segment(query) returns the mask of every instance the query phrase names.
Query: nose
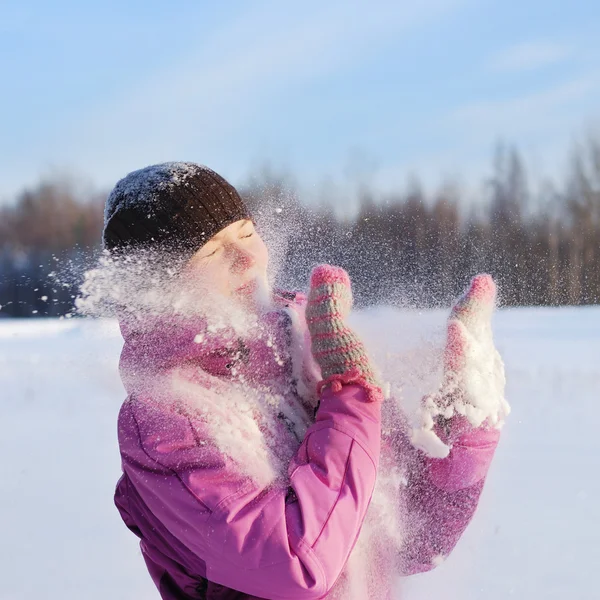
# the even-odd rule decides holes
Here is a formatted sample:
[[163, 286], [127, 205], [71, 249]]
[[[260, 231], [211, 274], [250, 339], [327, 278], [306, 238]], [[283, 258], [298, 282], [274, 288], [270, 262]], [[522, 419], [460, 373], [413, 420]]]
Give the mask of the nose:
[[253, 254], [246, 249], [236, 245], [232, 245], [230, 249], [231, 261], [231, 271], [236, 274], [241, 274], [251, 268], [255, 263], [255, 258]]

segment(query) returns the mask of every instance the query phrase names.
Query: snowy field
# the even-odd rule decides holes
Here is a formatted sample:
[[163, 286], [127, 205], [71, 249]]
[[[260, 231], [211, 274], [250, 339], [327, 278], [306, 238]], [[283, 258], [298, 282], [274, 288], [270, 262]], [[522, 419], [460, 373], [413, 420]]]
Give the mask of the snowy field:
[[[4, 458], [0, 466], [0, 600], [147, 600], [159, 597], [147, 575], [135, 539], [122, 524], [112, 503], [112, 491], [120, 471], [115, 421], [123, 394], [117, 371], [120, 338], [116, 324], [90, 321], [0, 321], [0, 450]], [[500, 311], [495, 318], [496, 342], [507, 364], [507, 396], [513, 407], [474, 522], [449, 560], [433, 572], [404, 580], [400, 585], [402, 599], [495, 600], [510, 598], [529, 600], [588, 600], [600, 597], [597, 570], [600, 557], [600, 439], [598, 421], [600, 398], [600, 307], [573, 309], [525, 309]], [[411, 344], [417, 346], [443, 324], [443, 314], [376, 309], [358, 316], [361, 330], [369, 329], [385, 350], [401, 342], [409, 361]]]

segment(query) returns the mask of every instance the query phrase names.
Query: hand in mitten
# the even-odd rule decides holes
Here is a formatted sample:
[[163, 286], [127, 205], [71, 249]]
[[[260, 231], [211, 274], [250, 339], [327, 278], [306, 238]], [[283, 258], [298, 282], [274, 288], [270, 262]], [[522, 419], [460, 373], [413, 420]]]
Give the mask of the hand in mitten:
[[306, 311], [306, 318], [311, 337], [312, 353], [321, 370], [323, 379], [319, 385], [319, 391], [326, 385], [331, 385], [334, 390], [340, 390], [342, 384], [356, 383], [367, 389], [369, 401], [381, 399], [382, 393], [371, 363], [363, 343], [344, 322], [352, 307], [351, 283], [348, 275], [342, 268], [326, 265], [320, 265], [314, 269], [311, 276], [310, 289]]
[[[503, 362], [494, 345], [491, 326], [491, 321], [496, 301], [496, 287], [491, 275], [481, 274], [474, 277], [468, 289], [452, 308], [447, 327], [447, 340], [444, 355], [444, 375], [442, 384], [438, 392], [425, 398], [422, 409], [423, 425], [417, 438], [425, 432], [433, 430], [436, 425], [440, 428], [444, 441], [450, 444], [465, 431], [482, 426], [499, 427], [511, 410], [504, 396], [505, 378]], [[430, 454], [435, 451], [430, 448], [426, 452]]]

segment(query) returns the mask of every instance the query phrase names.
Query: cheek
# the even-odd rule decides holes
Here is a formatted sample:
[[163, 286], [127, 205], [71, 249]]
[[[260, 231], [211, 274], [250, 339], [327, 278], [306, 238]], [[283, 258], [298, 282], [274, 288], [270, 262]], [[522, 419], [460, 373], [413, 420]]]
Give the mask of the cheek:
[[216, 261], [208, 268], [206, 275], [205, 283], [210, 290], [224, 294], [228, 294], [230, 290], [230, 279], [228, 265], [222, 261]]
[[258, 238], [253, 249], [253, 255], [254, 253], [256, 267], [261, 271], [266, 272], [269, 260], [268, 251], [262, 239]]
[[187, 286], [196, 290], [206, 292], [210, 291], [219, 292], [224, 292], [228, 290], [227, 267], [219, 260], [214, 260], [209, 263], [203, 264], [194, 264], [189, 266], [185, 273], [185, 277], [187, 281]]

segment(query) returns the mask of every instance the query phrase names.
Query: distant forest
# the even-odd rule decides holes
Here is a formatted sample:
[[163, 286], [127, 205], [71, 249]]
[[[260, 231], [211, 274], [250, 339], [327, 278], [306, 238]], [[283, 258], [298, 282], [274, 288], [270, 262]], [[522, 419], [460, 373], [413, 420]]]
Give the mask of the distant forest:
[[[361, 306], [384, 303], [435, 306], [448, 303], [476, 272], [490, 272], [500, 284], [502, 304], [514, 306], [599, 304], [600, 298], [600, 140], [591, 139], [574, 149], [565, 182], [540, 185], [535, 195], [530, 191], [523, 162], [515, 148], [497, 145], [490, 178], [482, 184], [479, 199], [467, 202], [459, 187], [449, 185], [428, 197], [415, 180], [408, 190], [382, 196], [363, 186], [359, 187], [359, 210], [350, 215], [329, 204], [309, 208], [285, 179], [267, 175], [240, 190], [256, 215], [257, 223], [276, 246], [280, 286], [303, 288], [311, 265], [326, 261], [346, 267], [353, 279], [356, 302]], [[81, 274], [99, 256], [105, 194], [79, 195], [67, 182], [46, 180], [18, 195], [14, 202], [0, 207], [0, 317], [64, 316], [72, 311]]]

